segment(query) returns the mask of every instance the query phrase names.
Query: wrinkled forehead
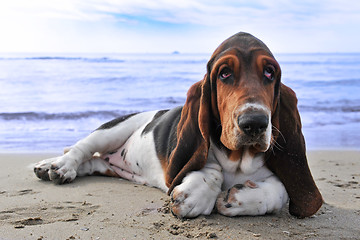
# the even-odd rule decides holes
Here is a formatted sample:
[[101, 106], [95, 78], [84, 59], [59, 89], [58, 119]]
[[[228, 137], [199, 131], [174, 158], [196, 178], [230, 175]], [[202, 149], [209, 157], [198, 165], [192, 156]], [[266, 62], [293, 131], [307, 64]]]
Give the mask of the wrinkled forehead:
[[225, 40], [213, 53], [208, 66], [211, 69], [213, 63], [224, 55], [231, 54], [235, 55], [246, 62], [251, 62], [252, 58], [260, 54], [270, 56], [268, 57], [274, 58], [274, 57], [270, 50], [262, 41], [251, 35], [247, 33], [238, 33]]
[[270, 55], [273, 56], [270, 50], [262, 41], [248, 33], [238, 33], [223, 41], [219, 46], [214, 52], [213, 55], [214, 56], [230, 48], [236, 48], [241, 49], [244, 51], [256, 48], [262, 49]]

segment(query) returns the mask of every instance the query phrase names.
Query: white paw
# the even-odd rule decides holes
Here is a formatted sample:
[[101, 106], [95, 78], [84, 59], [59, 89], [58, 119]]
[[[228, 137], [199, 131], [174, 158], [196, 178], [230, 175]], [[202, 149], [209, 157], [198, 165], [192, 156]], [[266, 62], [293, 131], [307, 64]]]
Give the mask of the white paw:
[[261, 190], [258, 185], [253, 182], [249, 180], [242, 184], [236, 184], [226, 192], [224, 192], [219, 196], [217, 200], [216, 205], [217, 210], [220, 214], [228, 216], [247, 215], [262, 215], [267, 212], [266, 201], [263, 196]]
[[227, 216], [248, 215], [263, 215], [267, 213], [271, 213], [279, 211], [284, 205], [287, 202], [288, 198], [285, 188], [281, 182], [275, 177], [271, 177], [263, 182], [255, 183], [249, 180], [242, 184], [238, 184], [234, 186], [227, 191], [222, 193], [217, 200], [216, 207], [219, 213]]
[[220, 186], [217, 186], [212, 183], [207, 182], [207, 178], [201, 176], [204, 174], [197, 172], [193, 172], [183, 180], [183, 183], [174, 188], [171, 194], [171, 199], [172, 203], [171, 210], [174, 215], [180, 218], [192, 218], [196, 217], [200, 215], [207, 215], [211, 214], [215, 204], [217, 196], [220, 192]]
[[64, 154], [64, 156], [47, 159], [41, 161], [35, 165], [34, 170], [37, 177], [43, 180], [48, 181], [52, 181], [56, 184], [68, 183], [72, 181], [76, 178], [77, 173], [76, 172], [77, 169], [76, 162], [68, 158]]

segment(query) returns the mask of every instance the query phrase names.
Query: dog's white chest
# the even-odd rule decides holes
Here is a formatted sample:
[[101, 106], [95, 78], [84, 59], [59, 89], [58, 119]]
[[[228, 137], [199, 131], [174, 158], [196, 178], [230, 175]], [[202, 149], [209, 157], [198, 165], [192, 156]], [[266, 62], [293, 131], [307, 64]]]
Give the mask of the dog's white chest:
[[216, 147], [212, 147], [212, 152], [215, 158], [221, 166], [224, 179], [222, 188], [227, 189], [235, 185], [235, 184], [244, 183], [249, 180], [254, 181], [261, 181], [274, 174], [264, 165], [264, 153], [262, 153], [252, 156], [248, 150], [245, 150], [241, 158], [236, 161], [230, 160], [225, 153]]

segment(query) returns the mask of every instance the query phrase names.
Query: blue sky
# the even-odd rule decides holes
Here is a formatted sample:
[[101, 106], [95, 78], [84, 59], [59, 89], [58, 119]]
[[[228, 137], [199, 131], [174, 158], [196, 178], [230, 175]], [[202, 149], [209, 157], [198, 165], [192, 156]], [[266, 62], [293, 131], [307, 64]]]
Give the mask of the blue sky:
[[246, 1], [242, 0], [134, 0], [6, 0], [1, 2], [0, 15], [0, 52], [83, 52], [150, 53], [159, 52], [164, 53], [176, 51], [188, 53], [210, 53], [226, 38], [239, 31], [246, 31], [263, 40], [274, 53], [295, 52], [360, 52], [360, 1], [356, 0], [250, 0]]

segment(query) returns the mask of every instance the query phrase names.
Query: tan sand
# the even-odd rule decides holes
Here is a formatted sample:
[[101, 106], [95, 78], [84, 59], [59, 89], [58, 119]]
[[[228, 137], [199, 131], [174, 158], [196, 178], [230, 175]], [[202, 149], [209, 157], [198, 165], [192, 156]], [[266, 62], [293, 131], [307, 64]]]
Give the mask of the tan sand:
[[53, 156], [55, 154], [0, 154], [0, 239], [187, 239], [192, 238], [205, 239], [209, 238], [228, 239], [360, 239], [360, 151], [316, 151], [308, 153], [308, 157], [312, 172], [326, 203], [314, 217], [303, 219], [297, 219], [289, 215], [287, 209], [276, 215], [271, 215], [256, 217], [244, 217], [228, 218], [215, 213], [210, 216], [203, 216], [190, 220], [178, 220], [169, 213], [167, 205], [169, 197], [164, 193], [156, 189], [131, 183], [120, 179], [103, 177], [87, 177], [76, 179], [74, 183], [60, 186], [37, 179], [28, 165], [42, 159]]

